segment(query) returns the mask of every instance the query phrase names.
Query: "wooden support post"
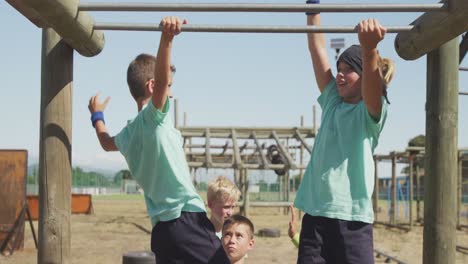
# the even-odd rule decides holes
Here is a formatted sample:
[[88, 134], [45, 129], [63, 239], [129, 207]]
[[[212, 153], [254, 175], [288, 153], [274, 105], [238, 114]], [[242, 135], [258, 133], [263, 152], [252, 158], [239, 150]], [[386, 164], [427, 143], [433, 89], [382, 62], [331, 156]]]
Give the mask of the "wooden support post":
[[463, 205], [462, 201], [463, 197], [463, 180], [462, 182], [463, 174], [462, 176], [463, 170], [462, 166], [463, 162], [463, 154], [460, 150], [458, 153], [458, 163], [457, 192], [457, 225], [456, 223], [457, 228], [460, 228], [461, 223], [460, 221], [461, 213], [463, 210]]
[[187, 125], [187, 114], [185, 111], [183, 114], [183, 126], [186, 127]]
[[397, 187], [396, 172], [396, 157], [395, 152], [390, 152], [391, 158], [392, 167], [391, 190], [391, 195], [390, 220], [390, 224], [395, 225], [396, 225], [396, 213], [397, 215], [396, 209], [397, 211], [396, 202]]
[[240, 209], [240, 213], [244, 216], [249, 217], [249, 191], [248, 184], [249, 186], [248, 175], [248, 170], [246, 169], [240, 169], [240, 176], [242, 184], [242, 188], [241, 189], [243, 201], [242, 205]]
[[207, 168], [211, 168], [213, 166], [212, 157], [210, 151], [210, 130], [211, 129], [207, 128], [205, 130], [205, 165]]
[[409, 228], [411, 229], [413, 225], [413, 202], [414, 196], [413, 189], [413, 185], [414, 169], [413, 171], [414, 163], [414, 155], [410, 154], [409, 154], [408, 158], [409, 162], [409, 183], [406, 184], [409, 184]]
[[419, 162], [418, 162], [415, 169], [416, 171], [416, 188], [417, 192], [416, 197], [416, 218], [418, 222], [422, 222], [421, 209], [421, 188], [420, 175], [420, 171]]
[[413, 60], [418, 58], [431, 51], [436, 49], [445, 43], [457, 37], [468, 30], [468, 16], [466, 12], [468, 9], [468, 0], [449, 0], [444, 3], [449, 6], [449, 12], [427, 12], [420, 16], [418, 19], [411, 23], [415, 27], [409, 32], [403, 32], [398, 34], [395, 39], [395, 48], [399, 56], [406, 60]]
[[[301, 144], [300, 151], [300, 155], [299, 159], [300, 167], [302, 167], [304, 162], [303, 160], [304, 152], [304, 144]], [[299, 184], [301, 183], [303, 178], [304, 170], [301, 168], [299, 172]], [[304, 116], [301, 116], [301, 124], [300, 122], [301, 127], [304, 127]], [[299, 186], [295, 186], [295, 190], [297, 191], [298, 187]], [[297, 129], [296, 132], [298, 132]], [[309, 153], [310, 155], [310, 152]]]
[[65, 43], [53, 29], [43, 29], [42, 38], [42, 61], [41, 84], [41, 111], [40, 134], [39, 193], [40, 204], [39, 209], [39, 241], [38, 264], [48, 263], [64, 264], [71, 263], [70, 249], [71, 245], [70, 232], [71, 198], [71, 170], [72, 98], [73, 62], [73, 49]]
[[178, 113], [178, 100], [176, 99], [174, 99], [174, 126], [176, 129], [179, 128]]
[[233, 145], [234, 157], [234, 167], [239, 169], [242, 168], [242, 163], [243, 165], [240, 155], [240, 153], [237, 141], [237, 137], [235, 129], [231, 129], [231, 136]]
[[378, 167], [378, 160], [374, 155], [374, 189], [373, 198], [374, 220], [377, 221], [378, 219], [379, 208], [378, 204], [379, 198], [379, 186]]
[[[450, 263], [455, 263], [456, 243], [456, 201], [458, 125], [458, 72], [458, 59], [459, 55], [458, 38], [454, 38], [427, 55], [427, 86], [426, 119], [426, 158], [424, 207], [423, 264]], [[451, 31], [450, 27], [446, 26], [444, 30]], [[464, 8], [464, 16], [468, 18]]]
[[316, 118], [316, 107], [317, 106], [313, 105], [313, 126], [314, 136], [316, 136], [318, 130]]

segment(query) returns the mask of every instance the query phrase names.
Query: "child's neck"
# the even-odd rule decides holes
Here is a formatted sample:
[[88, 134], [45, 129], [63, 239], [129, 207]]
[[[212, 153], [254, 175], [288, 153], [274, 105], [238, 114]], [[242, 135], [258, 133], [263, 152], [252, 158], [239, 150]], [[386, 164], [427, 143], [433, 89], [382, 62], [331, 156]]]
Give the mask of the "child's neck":
[[216, 234], [217, 233], [222, 231], [222, 229], [223, 223], [218, 223], [212, 216], [210, 220], [212, 222], [215, 229]]
[[140, 112], [146, 104], [150, 101], [151, 97], [146, 98], [137, 100], [137, 106], [138, 112]]
[[245, 256], [243, 257], [237, 261], [230, 264], [244, 264], [245, 262]]

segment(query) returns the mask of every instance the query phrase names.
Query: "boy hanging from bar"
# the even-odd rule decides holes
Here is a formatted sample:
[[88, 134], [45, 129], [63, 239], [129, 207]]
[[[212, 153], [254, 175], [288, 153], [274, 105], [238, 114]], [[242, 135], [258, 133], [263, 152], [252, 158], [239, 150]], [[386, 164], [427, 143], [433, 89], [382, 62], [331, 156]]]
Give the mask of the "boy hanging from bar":
[[230, 263], [209, 219], [207, 218], [203, 201], [192, 184], [188, 166], [183, 149], [181, 134], [174, 126], [169, 116], [170, 100], [172, 96], [171, 89], [174, 68], [171, 64], [171, 53], [174, 37], [180, 33], [182, 25], [188, 23], [176, 17], [167, 17], [161, 20], [162, 30], [158, 52], [156, 57], [146, 54], [141, 54], [129, 64], [127, 75], [127, 81], [132, 95], [137, 105], [138, 113], [115, 137], [111, 137], [107, 131], [103, 113], [109, 101], [109, 96], [101, 104], [98, 93], [89, 100], [89, 109], [92, 115], [91, 119], [101, 146], [107, 151], [120, 151], [125, 158], [133, 177], [143, 189], [147, 210], [153, 226], [151, 237], [151, 249], [155, 254], [157, 263], [192, 263], [196, 264], [209, 263]]

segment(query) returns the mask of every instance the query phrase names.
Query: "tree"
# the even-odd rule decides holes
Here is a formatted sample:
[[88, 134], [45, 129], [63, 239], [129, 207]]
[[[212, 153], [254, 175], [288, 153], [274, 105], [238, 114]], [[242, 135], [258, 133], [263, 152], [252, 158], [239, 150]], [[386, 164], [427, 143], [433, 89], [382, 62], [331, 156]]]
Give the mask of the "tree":
[[408, 146], [411, 147], [425, 147], [425, 135], [419, 135], [413, 138], [408, 142]]
[[130, 171], [126, 169], [125, 170], [121, 170], [115, 174], [113, 181], [115, 184], [120, 185], [122, 180], [132, 179], [132, 176]]

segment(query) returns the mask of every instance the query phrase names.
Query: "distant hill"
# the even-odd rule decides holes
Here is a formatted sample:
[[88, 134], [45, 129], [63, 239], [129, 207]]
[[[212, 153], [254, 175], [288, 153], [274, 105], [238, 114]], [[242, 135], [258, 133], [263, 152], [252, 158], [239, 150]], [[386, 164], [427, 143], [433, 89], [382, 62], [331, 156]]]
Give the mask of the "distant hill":
[[[77, 167], [81, 168], [84, 172], [95, 172], [104, 176], [107, 178], [113, 179], [113, 178], [118, 171], [121, 171], [119, 170], [111, 170], [92, 168], [88, 167], [84, 167], [77, 165], [78, 166], [73, 166], [73, 168], [77, 168]], [[28, 175], [31, 175], [35, 173], [38, 173], [39, 165], [38, 163], [33, 163], [35, 164], [28, 165], [27, 172]]]

